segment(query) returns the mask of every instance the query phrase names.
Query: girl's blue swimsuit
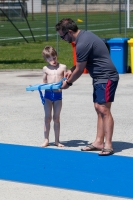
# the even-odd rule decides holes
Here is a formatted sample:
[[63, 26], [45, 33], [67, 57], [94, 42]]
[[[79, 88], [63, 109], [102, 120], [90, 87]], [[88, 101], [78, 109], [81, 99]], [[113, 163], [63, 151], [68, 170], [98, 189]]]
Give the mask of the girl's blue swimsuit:
[[44, 98], [49, 99], [49, 100], [55, 102], [53, 101], [62, 100], [62, 92], [57, 92], [46, 90], [45, 91]]

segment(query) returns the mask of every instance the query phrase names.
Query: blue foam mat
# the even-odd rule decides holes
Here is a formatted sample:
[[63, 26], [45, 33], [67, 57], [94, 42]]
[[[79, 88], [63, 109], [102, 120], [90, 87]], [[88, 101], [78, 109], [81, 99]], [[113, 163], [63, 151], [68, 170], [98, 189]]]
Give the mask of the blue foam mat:
[[52, 88], [53, 90], [58, 89], [62, 86], [58, 84], [36, 84], [34, 85], [28, 86], [26, 87], [26, 91], [31, 91], [38, 90], [40, 88], [42, 90], [50, 90], [52, 86]]
[[0, 179], [4, 180], [34, 184], [42, 185], [46, 186], [76, 190], [87, 192], [121, 197], [128, 198], [133, 198], [133, 157], [127, 157], [114, 155], [110, 156], [101, 157], [96, 153], [65, 150], [27, 146], [4, 144], [0, 143]]
[[60, 89], [64, 80], [66, 80], [66, 78], [64, 78], [59, 81], [60, 82], [54, 83], [50, 83], [52, 84], [48, 83], [42, 84], [37, 84], [31, 85], [26, 87], [26, 91], [42, 90], [48, 90], [52, 89], [53, 90]]

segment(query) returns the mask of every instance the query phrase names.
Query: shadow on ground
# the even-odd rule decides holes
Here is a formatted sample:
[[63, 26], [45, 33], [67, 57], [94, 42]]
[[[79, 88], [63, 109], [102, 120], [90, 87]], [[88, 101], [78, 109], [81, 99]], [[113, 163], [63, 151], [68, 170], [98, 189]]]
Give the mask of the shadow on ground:
[[121, 152], [123, 150], [129, 149], [133, 148], [133, 143], [126, 142], [120, 141], [113, 141], [113, 144], [114, 150], [117, 154], [117, 152]]
[[[133, 148], [133, 143], [118, 141], [113, 141], [113, 146], [115, 153], [120, 152], [123, 150], [124, 150], [128, 149]], [[79, 147], [89, 145], [87, 144], [92, 142], [81, 140], [71, 140], [69, 141], [62, 141], [61, 143], [67, 147]], [[54, 146], [54, 143], [50, 143], [51, 146]]]
[[[88, 143], [88, 141], [80, 140], [71, 140], [69, 141], [61, 141], [61, 143], [67, 147], [73, 147], [86, 146]], [[50, 143], [50, 145], [54, 145], [54, 143]]]

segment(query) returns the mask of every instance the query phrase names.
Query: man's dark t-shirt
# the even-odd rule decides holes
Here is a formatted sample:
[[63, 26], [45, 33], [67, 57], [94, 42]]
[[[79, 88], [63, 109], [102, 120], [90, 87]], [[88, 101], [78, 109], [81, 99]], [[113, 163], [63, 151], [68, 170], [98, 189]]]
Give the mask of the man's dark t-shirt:
[[86, 69], [88, 70], [90, 75], [93, 79], [93, 84], [106, 83], [109, 79], [113, 81], [118, 81], [119, 79], [119, 75], [110, 57], [109, 52], [106, 45], [105, 44], [102, 40], [102, 39], [97, 36], [91, 32], [89, 31], [87, 31], [81, 30], [78, 35], [76, 39], [76, 50], [77, 62], [82, 62], [87, 61]]

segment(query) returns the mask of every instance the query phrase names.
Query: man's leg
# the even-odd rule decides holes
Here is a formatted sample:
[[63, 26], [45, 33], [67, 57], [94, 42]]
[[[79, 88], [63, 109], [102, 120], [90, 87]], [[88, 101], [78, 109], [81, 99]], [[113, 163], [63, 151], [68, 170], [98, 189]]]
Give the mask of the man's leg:
[[[94, 106], [97, 113], [98, 118], [97, 123], [97, 132], [95, 141], [91, 144], [93, 146], [87, 146], [82, 149], [84, 151], [91, 151], [94, 146], [94, 150], [99, 149], [101, 149], [102, 150], [103, 148], [108, 149], [112, 149], [112, 139], [114, 123], [110, 110], [111, 106], [111, 104], [109, 101], [108, 103], [102, 104], [94, 103]], [[103, 152], [104, 154], [108, 154], [108, 152]], [[105, 138], [105, 142], [104, 140]]]
[[92, 144], [98, 148], [101, 149], [104, 147], [104, 134], [105, 136], [104, 132], [103, 117], [101, 113], [98, 108], [99, 108], [100, 105], [96, 103], [94, 103], [94, 106], [97, 113], [97, 131], [96, 138], [94, 142]]
[[[94, 149], [102, 149], [102, 153], [101, 151], [100, 155], [105, 155], [109, 154], [109, 155], [113, 153], [112, 142], [113, 131], [114, 125], [114, 121], [110, 110], [111, 108], [111, 102], [113, 102], [114, 101], [115, 93], [118, 83], [118, 81], [112, 82], [114, 81], [108, 80], [108, 82], [106, 83], [101, 83], [93, 85], [93, 98], [94, 106], [98, 116], [97, 127], [97, 133], [95, 141], [90, 145], [80, 150], [86, 150], [88, 151]], [[104, 147], [104, 151], [103, 149]]]
[[104, 134], [103, 119], [101, 114], [96, 108], [97, 106], [95, 102], [94, 106], [96, 110], [98, 118], [97, 119], [97, 132], [95, 141], [91, 144], [92, 146], [92, 147], [89, 145], [82, 149], [82, 150], [87, 151], [91, 151], [94, 146], [94, 150], [96, 150], [96, 148], [100, 150], [101, 148], [101, 151], [104, 147]]
[[[92, 144], [98, 146], [101, 144], [102, 145], [104, 144], [104, 149], [108, 149], [112, 150], [113, 149], [112, 146], [112, 140], [114, 125], [114, 121], [110, 110], [111, 108], [111, 102], [107, 102], [109, 103], [101, 104], [103, 105], [95, 103], [94, 105], [97, 113], [98, 114], [98, 118], [97, 133], [96, 139], [94, 143]], [[110, 152], [100, 152], [103, 154], [107, 154]], [[104, 140], [105, 137], [105, 141]], [[105, 142], [105, 144], [103, 143]]]
[[89, 145], [81, 149], [81, 150], [86, 151], [90, 151], [94, 149], [95, 151], [96, 149], [96, 148], [100, 150], [100, 149], [102, 150], [104, 146], [104, 132], [103, 123], [103, 119], [101, 114], [98, 109], [97, 110], [98, 104], [96, 103], [94, 103], [94, 106], [97, 113], [97, 118], [98, 116], [97, 121], [97, 133], [95, 141], [91, 144], [92, 146]]

